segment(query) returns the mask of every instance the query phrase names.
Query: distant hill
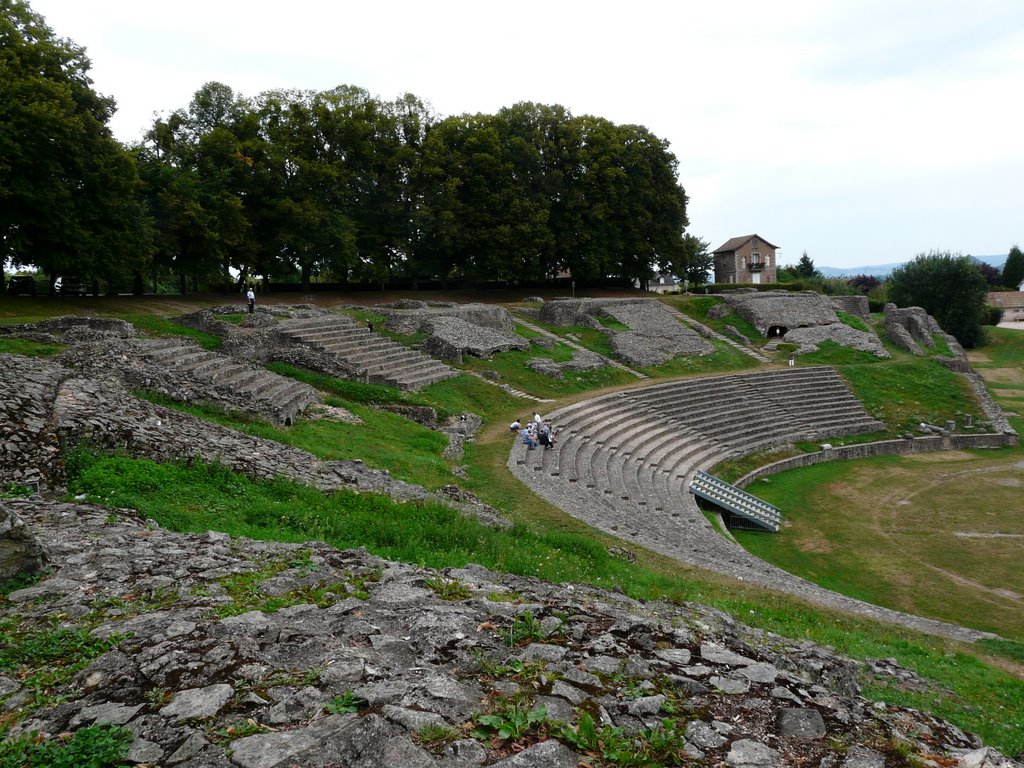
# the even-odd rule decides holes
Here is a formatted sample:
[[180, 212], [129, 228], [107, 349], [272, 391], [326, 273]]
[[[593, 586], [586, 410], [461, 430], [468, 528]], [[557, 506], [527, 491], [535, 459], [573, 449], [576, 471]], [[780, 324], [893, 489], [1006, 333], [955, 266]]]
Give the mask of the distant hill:
[[[818, 267], [819, 271], [826, 277], [850, 277], [858, 275], [868, 275], [882, 278], [889, 275], [897, 267], [906, 262], [891, 263], [847, 268]], [[980, 255], [972, 257], [977, 260], [1001, 269], [1007, 258], [1005, 254], [998, 255]]]

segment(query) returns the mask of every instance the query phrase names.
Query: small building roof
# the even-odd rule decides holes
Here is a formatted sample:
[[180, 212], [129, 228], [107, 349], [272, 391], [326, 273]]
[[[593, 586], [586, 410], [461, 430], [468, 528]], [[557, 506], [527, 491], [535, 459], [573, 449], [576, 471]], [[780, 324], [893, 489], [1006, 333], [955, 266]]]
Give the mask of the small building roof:
[[718, 248], [711, 253], [715, 254], [722, 252], [730, 252], [735, 251], [752, 239], [757, 238], [771, 248], [779, 249], [780, 248], [755, 233], [750, 235], [735, 237], [731, 238]]

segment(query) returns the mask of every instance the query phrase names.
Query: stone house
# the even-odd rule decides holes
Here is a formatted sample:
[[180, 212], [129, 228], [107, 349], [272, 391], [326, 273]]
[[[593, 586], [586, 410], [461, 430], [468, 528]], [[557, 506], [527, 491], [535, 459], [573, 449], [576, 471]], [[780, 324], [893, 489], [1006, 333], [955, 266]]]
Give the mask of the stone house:
[[777, 282], [777, 269], [776, 252], [779, 248], [755, 234], [744, 236], [731, 238], [713, 252], [715, 279], [715, 283], [737, 283], [756, 284]]
[[988, 297], [988, 303], [999, 306], [1003, 309], [1003, 322], [1019, 322], [1024, 321], [1024, 283], [1023, 281], [1021, 290], [1017, 291], [989, 292]]

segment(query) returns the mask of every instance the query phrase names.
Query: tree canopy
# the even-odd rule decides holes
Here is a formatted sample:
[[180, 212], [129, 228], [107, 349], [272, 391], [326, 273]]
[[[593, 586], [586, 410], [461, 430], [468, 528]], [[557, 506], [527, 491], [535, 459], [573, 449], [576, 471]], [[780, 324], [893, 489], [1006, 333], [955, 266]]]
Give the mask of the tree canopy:
[[804, 250], [800, 259], [796, 265], [790, 269], [800, 278], [808, 279], [822, 276], [820, 272], [815, 266], [814, 262], [808, 255]]
[[1024, 277], [1024, 253], [1017, 245], [1013, 245], [1010, 250], [1006, 261], [1003, 267], [1001, 283], [1005, 287], [1013, 289], [1017, 289]]
[[901, 307], [920, 306], [932, 315], [946, 332], [952, 334], [965, 347], [975, 347], [983, 341], [982, 323], [987, 295], [987, 284], [975, 262], [970, 257], [948, 252], [933, 251], [926, 254], [919, 254], [915, 260], [895, 268], [888, 282], [888, 299]]
[[107, 123], [114, 111], [114, 101], [95, 92], [88, 74], [91, 65], [82, 47], [56, 36], [43, 19], [20, 0], [0, 0], [0, 254], [18, 265], [31, 265], [50, 273], [51, 281], [61, 272], [115, 274], [136, 271], [149, 254], [148, 220], [138, 192], [138, 178], [132, 156], [111, 136]]
[[52, 274], [114, 275], [145, 272], [177, 275], [181, 291], [253, 278], [299, 280], [307, 286], [313, 278], [381, 284], [395, 278], [539, 281], [568, 270], [576, 280], [647, 278], [655, 268], [700, 271], [701, 245], [685, 239], [687, 197], [677, 178], [678, 162], [665, 141], [639, 125], [618, 125], [600, 117], [571, 115], [564, 107], [523, 102], [489, 114], [438, 117], [412, 93], [388, 102], [348, 84], [324, 91], [268, 91], [246, 98], [218, 81], [203, 85], [188, 104], [156, 119], [138, 145], [125, 149], [106, 128], [115, 102], [93, 91], [85, 49], [58, 37], [23, 0], [0, 1], [0, 241], [5, 257]]

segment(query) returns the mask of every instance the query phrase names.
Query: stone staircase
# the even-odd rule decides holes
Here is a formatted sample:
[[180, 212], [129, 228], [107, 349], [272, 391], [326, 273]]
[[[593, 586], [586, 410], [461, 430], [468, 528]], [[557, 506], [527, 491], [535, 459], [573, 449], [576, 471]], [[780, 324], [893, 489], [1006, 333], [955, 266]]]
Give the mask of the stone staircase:
[[333, 315], [284, 321], [279, 324], [279, 334], [295, 343], [303, 344], [336, 357], [358, 370], [365, 381], [415, 391], [436, 382], [458, 375], [452, 368], [417, 350], [412, 349], [374, 332], [352, 319], [342, 315]]
[[690, 488], [692, 493], [721, 507], [734, 517], [738, 517], [757, 528], [778, 533], [781, 518], [779, 509], [767, 502], [702, 470], [698, 470], [691, 481]]
[[549, 415], [559, 439], [553, 449], [529, 451], [518, 439], [509, 456], [509, 468], [540, 496], [595, 527], [684, 561], [719, 570], [732, 562], [759, 569], [767, 566], [715, 532], [695, 502], [689, 488], [696, 473], [730, 458], [768, 447], [824, 437], [878, 430], [883, 425], [871, 418], [832, 368], [815, 367], [786, 369], [684, 380], [633, 389], [574, 404]]
[[297, 415], [309, 405], [320, 400], [316, 392], [310, 385], [270, 372], [264, 368], [204, 349], [193, 342], [178, 336], [140, 341], [141, 356], [144, 360], [161, 367], [165, 374], [197, 391], [201, 397], [233, 407], [265, 414], [279, 424], [291, 425]]

